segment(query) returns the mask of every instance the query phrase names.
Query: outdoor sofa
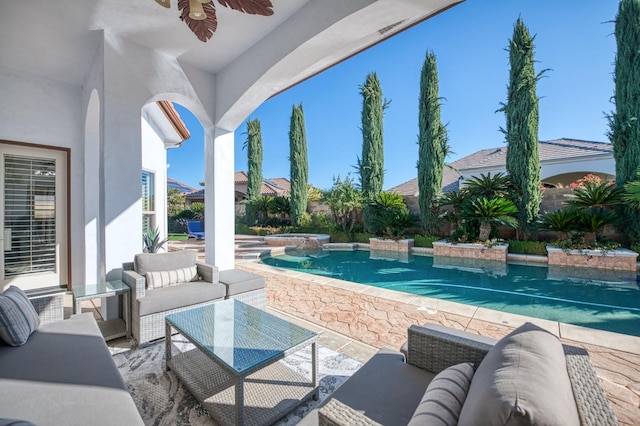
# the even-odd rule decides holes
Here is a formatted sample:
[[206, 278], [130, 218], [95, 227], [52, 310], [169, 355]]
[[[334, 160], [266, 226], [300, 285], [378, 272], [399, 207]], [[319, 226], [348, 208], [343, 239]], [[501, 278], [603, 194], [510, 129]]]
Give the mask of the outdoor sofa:
[[265, 278], [240, 270], [218, 271], [218, 267], [197, 262], [197, 252], [190, 250], [163, 253], [142, 253], [135, 255], [134, 261], [123, 264], [122, 280], [131, 288], [131, 307], [132, 335], [138, 345], [143, 345], [165, 336], [165, 315], [205, 305], [229, 298], [235, 298], [260, 309], [266, 308]]
[[411, 326], [408, 331], [407, 358], [400, 352], [382, 349], [321, 404], [302, 420], [301, 425], [391, 425], [446, 424], [521, 425], [529, 424], [562, 425], [618, 425], [616, 417], [601, 387], [587, 352], [580, 348], [561, 344], [557, 337], [528, 322], [499, 341], [436, 325]]
[[[70, 319], [48, 322], [51, 317], [43, 309], [39, 311], [34, 313], [36, 320], [30, 324], [36, 330], [27, 335], [26, 342], [19, 346], [10, 346], [0, 338], [0, 425], [90, 425], [94, 426], [111, 425], [144, 425], [134, 402], [125, 385], [94, 318], [91, 313], [73, 315]], [[6, 312], [3, 305], [3, 316], [7, 320]]]

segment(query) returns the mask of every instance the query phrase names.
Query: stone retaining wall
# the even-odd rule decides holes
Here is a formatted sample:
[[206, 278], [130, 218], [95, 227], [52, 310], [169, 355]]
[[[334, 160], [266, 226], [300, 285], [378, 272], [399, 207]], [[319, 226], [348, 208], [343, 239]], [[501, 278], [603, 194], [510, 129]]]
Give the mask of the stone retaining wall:
[[434, 256], [444, 256], [498, 261], [507, 262], [508, 243], [488, 247], [483, 244], [454, 244], [442, 241], [433, 242], [434, 252]]
[[408, 253], [414, 245], [414, 239], [406, 239], [398, 240], [375, 238], [370, 238], [370, 250], [373, 251], [400, 252], [404, 252]]
[[548, 265], [552, 265], [595, 268], [599, 269], [636, 271], [637, 267], [637, 259], [638, 253], [627, 249], [618, 249], [609, 251], [593, 250], [576, 250], [566, 251], [562, 249], [551, 246], [547, 246], [548, 256]]

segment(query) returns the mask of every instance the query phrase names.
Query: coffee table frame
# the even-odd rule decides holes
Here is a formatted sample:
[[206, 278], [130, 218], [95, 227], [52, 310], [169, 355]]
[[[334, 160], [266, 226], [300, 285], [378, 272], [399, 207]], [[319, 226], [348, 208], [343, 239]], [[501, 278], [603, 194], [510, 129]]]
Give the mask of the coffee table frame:
[[[182, 330], [168, 319], [165, 319], [166, 330], [165, 353], [167, 370], [171, 369], [218, 423], [242, 425], [247, 424], [271, 424], [289, 412], [309, 398], [318, 399], [318, 372], [317, 335], [289, 348], [276, 356], [265, 360], [239, 373], [225, 362], [212, 354], [198, 342], [182, 333]], [[311, 381], [278, 361], [304, 348], [311, 345], [311, 360], [312, 364]], [[189, 342], [194, 345], [195, 349], [172, 354], [172, 335], [175, 329]]]

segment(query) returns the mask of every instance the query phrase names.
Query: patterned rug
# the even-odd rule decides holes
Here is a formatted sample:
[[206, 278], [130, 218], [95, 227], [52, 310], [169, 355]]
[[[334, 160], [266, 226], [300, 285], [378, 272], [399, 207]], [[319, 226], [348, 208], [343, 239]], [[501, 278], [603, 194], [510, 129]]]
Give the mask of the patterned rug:
[[[114, 360], [139, 410], [146, 425], [215, 425], [214, 421], [209, 417], [207, 412], [180, 382], [172, 371], [165, 371], [164, 341], [145, 348], [121, 352], [114, 355]], [[310, 400], [299, 406], [275, 424], [279, 426], [297, 425], [301, 418], [336, 389], [362, 365], [358, 361], [318, 345], [319, 363], [319, 401]], [[311, 377], [311, 351], [309, 347], [290, 356], [280, 362], [300, 374]]]

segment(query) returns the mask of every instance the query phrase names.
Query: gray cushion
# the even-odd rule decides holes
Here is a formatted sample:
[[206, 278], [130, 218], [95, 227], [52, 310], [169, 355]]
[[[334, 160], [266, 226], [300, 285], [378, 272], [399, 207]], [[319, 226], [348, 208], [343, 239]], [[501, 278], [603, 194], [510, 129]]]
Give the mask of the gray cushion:
[[225, 298], [226, 290], [224, 285], [217, 283], [211, 283], [203, 281], [197, 282], [183, 283], [162, 288], [147, 290], [144, 298], [138, 299], [139, 307], [139, 315], [143, 316], [171, 310], [196, 304]]
[[142, 420], [111, 356], [92, 314], [87, 313], [73, 316], [67, 320], [44, 324], [35, 331], [25, 345], [18, 347], [0, 346], [0, 413], [5, 418], [26, 420], [38, 425], [62, 425], [83, 424], [95, 426], [111, 424], [142, 425]]
[[408, 424], [410, 426], [429, 425], [438, 426], [456, 426], [473, 377], [475, 368], [472, 363], [462, 363], [447, 368], [436, 375], [427, 388], [411, 420]]
[[164, 253], [144, 253], [136, 254], [134, 258], [134, 270], [142, 276], [145, 276], [147, 272], [173, 270], [192, 266], [196, 264], [197, 256], [197, 252], [190, 250], [185, 250], [181, 251]]
[[472, 380], [468, 395], [461, 413], [459, 425], [534, 425], [561, 425], [566, 426], [579, 424], [577, 410], [567, 371], [563, 348], [556, 336], [530, 323], [526, 323], [499, 341], [489, 352], [479, 366]]
[[[371, 420], [386, 426], [407, 425], [428, 385], [435, 375], [426, 371], [405, 363], [404, 356], [400, 353], [386, 349], [382, 349], [366, 363], [332, 394], [321, 406], [325, 404], [332, 398], [336, 399], [351, 408], [362, 413]], [[300, 421], [299, 426], [317, 424], [318, 418], [316, 409]]]
[[223, 271], [219, 271], [219, 281], [227, 286], [227, 296], [231, 296], [255, 290], [261, 289], [265, 287], [265, 281], [264, 277], [244, 271], [235, 269]]
[[0, 295], [0, 338], [6, 343], [11, 346], [20, 346], [26, 343], [30, 335], [39, 327], [40, 320], [37, 312], [25, 293], [19, 288], [15, 286], [11, 286]]

